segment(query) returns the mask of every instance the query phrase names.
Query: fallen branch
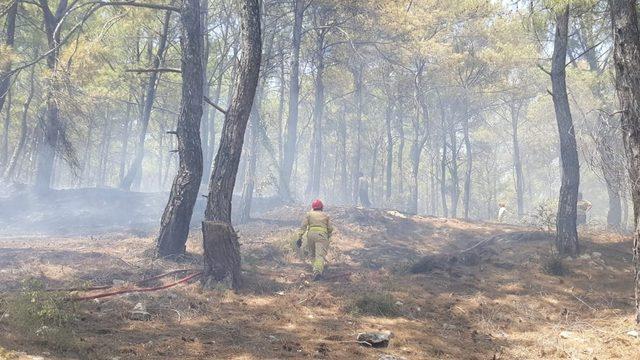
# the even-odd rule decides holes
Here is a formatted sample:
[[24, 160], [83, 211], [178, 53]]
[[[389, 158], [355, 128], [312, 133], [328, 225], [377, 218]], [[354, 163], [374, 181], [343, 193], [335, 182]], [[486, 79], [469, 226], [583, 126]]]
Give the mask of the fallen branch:
[[68, 300], [77, 301], [83, 301], [96, 299], [118, 295], [132, 293], [149, 292], [161, 290], [165, 289], [187, 282], [192, 279], [202, 275], [202, 272], [197, 272], [179, 280], [175, 282], [165, 285], [157, 287], [145, 288], [136, 288], [98, 294], [80, 297], [71, 298]]

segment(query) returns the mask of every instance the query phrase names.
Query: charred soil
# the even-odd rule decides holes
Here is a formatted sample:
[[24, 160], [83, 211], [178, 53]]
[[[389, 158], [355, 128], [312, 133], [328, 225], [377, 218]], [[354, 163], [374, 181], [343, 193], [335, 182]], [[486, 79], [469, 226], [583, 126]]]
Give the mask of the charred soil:
[[[383, 354], [409, 359], [639, 359], [640, 340], [626, 333], [633, 329], [632, 257], [630, 238], [608, 233], [582, 233], [583, 256], [562, 261], [564, 276], [555, 276], [544, 270], [550, 253], [550, 235], [530, 228], [407, 215], [392, 211], [339, 208], [329, 211], [337, 226], [328, 258], [329, 267], [324, 281], [310, 282], [310, 268], [290, 250], [288, 242], [304, 209], [296, 207], [279, 207], [238, 228], [243, 259], [243, 288], [237, 294], [223, 288], [203, 292], [196, 281], [159, 291], [116, 296], [77, 303], [67, 325], [71, 340], [58, 348], [12, 325], [10, 310], [0, 308], [0, 358], [91, 359], [292, 359], [304, 358], [349, 359], [379, 359]], [[175, 269], [201, 270], [201, 232], [194, 230], [188, 244], [189, 256], [177, 263], [152, 259], [154, 237], [134, 237], [127, 233], [65, 237], [7, 237], [0, 239], [0, 306], [10, 301], [28, 279], [35, 279], [49, 289], [116, 284], [114, 289], [130, 287], [140, 280]], [[393, 334], [388, 348], [371, 348], [355, 342], [358, 332], [390, 330]], [[130, 321], [127, 313], [138, 303], [143, 303], [151, 316], [151, 321]], [[184, 272], [146, 283], [147, 287], [168, 284], [184, 276]], [[79, 293], [96, 294], [104, 289]]]

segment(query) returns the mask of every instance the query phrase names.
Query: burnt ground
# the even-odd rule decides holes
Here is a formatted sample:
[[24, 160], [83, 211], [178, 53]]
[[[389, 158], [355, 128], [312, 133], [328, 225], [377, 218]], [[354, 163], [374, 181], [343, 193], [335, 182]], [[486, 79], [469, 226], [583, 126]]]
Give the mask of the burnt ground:
[[[118, 296], [77, 304], [71, 323], [72, 338], [66, 346], [55, 346], [11, 326], [10, 315], [0, 320], [0, 358], [89, 359], [378, 359], [384, 354], [413, 359], [640, 359], [640, 340], [625, 333], [633, 329], [632, 255], [630, 238], [608, 233], [583, 233], [581, 237], [585, 257], [564, 261], [565, 276], [550, 275], [545, 269], [551, 248], [549, 235], [531, 228], [406, 215], [395, 212], [349, 208], [329, 209], [337, 228], [330, 253], [327, 279], [318, 283], [308, 281], [310, 267], [296, 258], [286, 244], [304, 208], [280, 207], [245, 225], [239, 226], [245, 286], [237, 293], [222, 289], [203, 292], [197, 282], [154, 292]], [[199, 269], [202, 237], [195, 229], [187, 246], [191, 256], [180, 264], [152, 259], [153, 234], [133, 235], [124, 231], [88, 236], [10, 236], [0, 239], [0, 292], [8, 300], [27, 278], [37, 278], [49, 288], [107, 284], [116, 279], [132, 282], [173, 269]], [[374, 349], [355, 343], [356, 333], [371, 330], [390, 330], [394, 335], [388, 348]], [[138, 302], [144, 302], [153, 318], [146, 322], [128, 320], [127, 313]], [[363, 311], [362, 299], [380, 307]]]

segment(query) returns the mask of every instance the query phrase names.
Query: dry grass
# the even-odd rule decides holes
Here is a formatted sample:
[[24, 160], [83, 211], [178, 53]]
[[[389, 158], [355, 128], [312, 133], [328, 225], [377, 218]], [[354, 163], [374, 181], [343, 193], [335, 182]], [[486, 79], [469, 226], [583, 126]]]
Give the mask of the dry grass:
[[[444, 259], [494, 235], [521, 232], [523, 228], [422, 217], [409, 218], [393, 213], [355, 209], [337, 209], [331, 213], [337, 220], [337, 230], [329, 256], [328, 280], [316, 283], [307, 281], [311, 269], [287, 249], [287, 239], [302, 209], [286, 208], [265, 215], [265, 221], [255, 221], [239, 228], [245, 262], [245, 288], [237, 294], [223, 289], [203, 293], [197, 283], [158, 292], [129, 295], [80, 304], [70, 329], [83, 346], [82, 353], [73, 354], [23, 338], [15, 324], [0, 319], [0, 358], [49, 353], [47, 359], [85, 358], [158, 359], [285, 359], [289, 358], [378, 359], [382, 353], [416, 359], [638, 359], [639, 340], [625, 334], [635, 326], [632, 322], [633, 299], [630, 244], [627, 238], [604, 233], [591, 233], [581, 240], [588, 254], [601, 253], [590, 258], [564, 261], [567, 274], [559, 278], [544, 271], [549, 245], [542, 233], [539, 237], [505, 236], [478, 251], [472, 261], [459, 261], [413, 274], [405, 270], [428, 254]], [[199, 231], [195, 231], [187, 246], [192, 255], [179, 264], [149, 258], [154, 239], [109, 235], [97, 238], [25, 238], [0, 240], [0, 291], [18, 290], [21, 280], [34, 277], [52, 287], [90, 282], [100, 284], [116, 279], [133, 281], [171, 269], [199, 267], [201, 248]], [[395, 334], [388, 349], [369, 349], [354, 342], [357, 331], [390, 330]], [[128, 321], [126, 312], [141, 300], [153, 316], [150, 322]], [[564, 330], [571, 334], [566, 339], [559, 336]]]

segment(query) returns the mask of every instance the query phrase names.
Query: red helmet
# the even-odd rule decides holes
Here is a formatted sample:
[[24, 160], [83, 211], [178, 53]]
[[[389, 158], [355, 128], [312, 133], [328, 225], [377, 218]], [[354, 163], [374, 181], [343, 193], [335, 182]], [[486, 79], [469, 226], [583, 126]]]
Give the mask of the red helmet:
[[323, 208], [323, 204], [321, 200], [319, 199], [317, 199], [313, 201], [311, 206], [313, 210], [322, 210]]

